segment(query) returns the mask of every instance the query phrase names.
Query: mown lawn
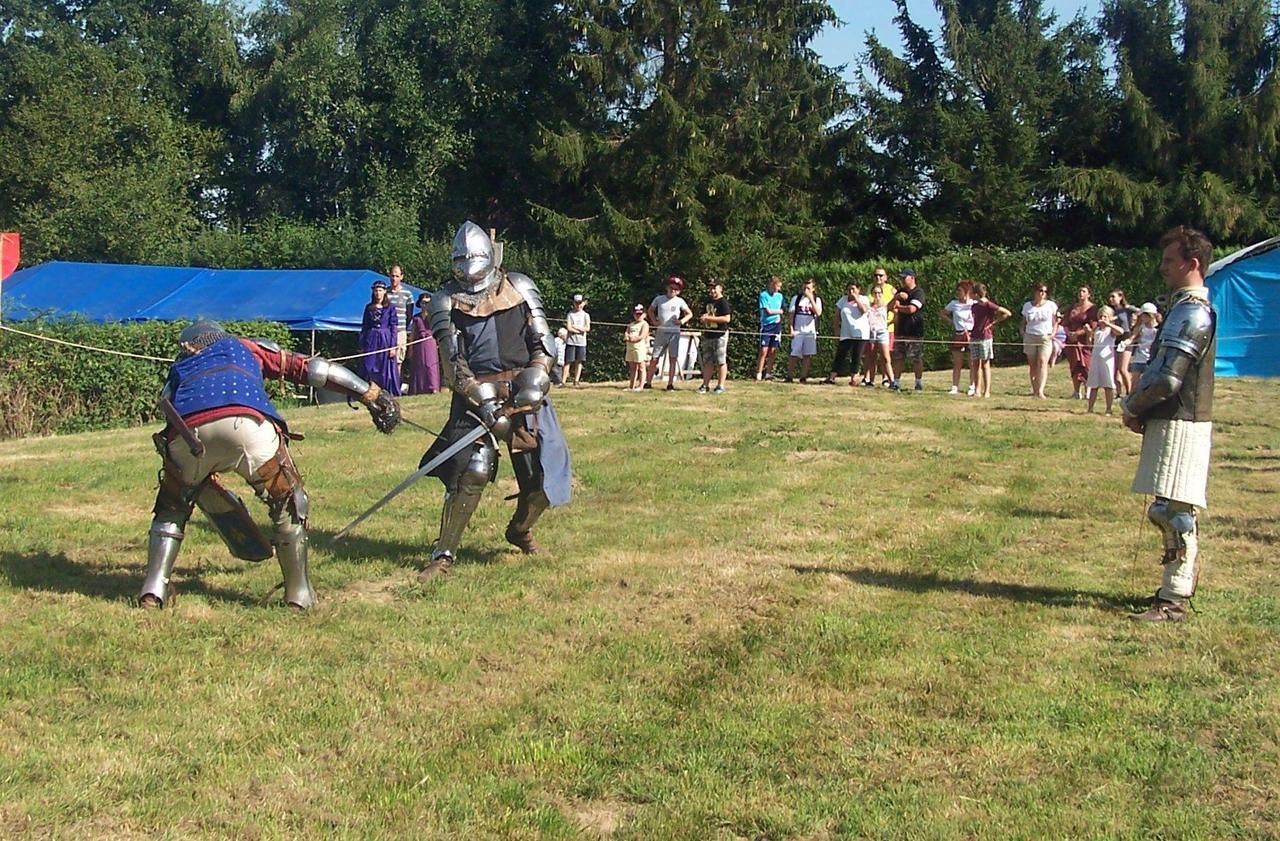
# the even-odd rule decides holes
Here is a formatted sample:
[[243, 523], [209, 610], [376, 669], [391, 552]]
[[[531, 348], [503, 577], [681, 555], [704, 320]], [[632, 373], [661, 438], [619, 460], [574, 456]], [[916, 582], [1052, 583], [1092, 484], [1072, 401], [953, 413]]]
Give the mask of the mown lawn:
[[[501, 542], [514, 485], [507, 464], [472, 521], [466, 553], [452, 575], [419, 585], [414, 572], [436, 530], [440, 486], [426, 479], [333, 549], [328, 536], [413, 469], [429, 437], [404, 426], [388, 439], [343, 405], [291, 411], [290, 422], [308, 438], [294, 446], [312, 498], [313, 576], [323, 603], [306, 616], [256, 602], [279, 580], [274, 561], [257, 566], [232, 560], [197, 514], [180, 557], [177, 608], [157, 614], [135, 609], [158, 461], [145, 429], [0, 443], [0, 837], [411, 838], [1255, 838], [1280, 836], [1280, 667], [1276, 495], [1280, 488], [1280, 395], [1273, 383], [1220, 381], [1211, 510], [1202, 524], [1206, 563], [1194, 617], [1182, 627], [1135, 626], [1123, 617], [1157, 586], [1157, 540], [1129, 486], [1140, 439], [1072, 401], [1021, 398], [1022, 371], [998, 370], [991, 402], [943, 395], [945, 373], [930, 374], [928, 393], [734, 382], [724, 397], [592, 387], [555, 394], [575, 457], [576, 501], [546, 517], [538, 534], [551, 556], [526, 561]], [[405, 414], [434, 429], [447, 409], [442, 398], [408, 398]]]

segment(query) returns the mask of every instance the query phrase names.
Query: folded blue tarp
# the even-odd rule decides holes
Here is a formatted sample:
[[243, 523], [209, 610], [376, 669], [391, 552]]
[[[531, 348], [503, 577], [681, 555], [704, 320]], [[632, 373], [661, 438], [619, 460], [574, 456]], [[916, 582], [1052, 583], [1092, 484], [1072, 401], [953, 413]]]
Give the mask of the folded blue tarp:
[[[61, 262], [51, 262], [13, 273], [2, 285], [4, 320], [79, 316], [96, 323], [151, 320], [170, 321], [204, 318], [219, 320], [266, 320], [286, 324], [291, 330], [359, 330], [372, 283], [383, 276], [369, 270], [235, 270]], [[420, 290], [406, 285], [416, 297]]]
[[1215, 373], [1222, 377], [1243, 376], [1272, 377], [1280, 376], [1280, 333], [1276, 326], [1280, 321], [1280, 236], [1242, 250], [1214, 263], [1207, 272], [1206, 283], [1210, 291], [1210, 299], [1217, 313], [1218, 346]]

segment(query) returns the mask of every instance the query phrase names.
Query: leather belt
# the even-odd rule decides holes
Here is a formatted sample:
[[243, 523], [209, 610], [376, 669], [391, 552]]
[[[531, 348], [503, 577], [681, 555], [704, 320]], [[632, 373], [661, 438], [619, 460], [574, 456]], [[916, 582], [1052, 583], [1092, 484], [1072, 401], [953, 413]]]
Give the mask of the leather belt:
[[477, 382], [486, 383], [499, 383], [510, 382], [519, 372], [519, 370], [509, 370], [492, 373], [480, 374], [474, 374], [474, 378]]

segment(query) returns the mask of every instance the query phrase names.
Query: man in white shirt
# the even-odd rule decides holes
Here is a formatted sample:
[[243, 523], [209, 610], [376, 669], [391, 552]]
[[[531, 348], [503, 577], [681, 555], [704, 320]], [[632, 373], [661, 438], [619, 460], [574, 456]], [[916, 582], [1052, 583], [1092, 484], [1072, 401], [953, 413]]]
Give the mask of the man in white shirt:
[[822, 301], [816, 294], [816, 282], [814, 278], [810, 278], [805, 281], [800, 293], [793, 297], [790, 303], [792, 340], [786, 382], [793, 382], [797, 360], [802, 360], [800, 382], [806, 383], [813, 356], [816, 352], [817, 324], [822, 312]]
[[668, 382], [666, 390], [675, 391], [674, 381], [679, 367], [678, 363], [680, 330], [693, 316], [693, 312], [680, 295], [685, 283], [683, 279], [673, 275], [667, 279], [665, 294], [655, 297], [649, 306], [647, 312], [650, 323], [656, 328], [653, 336], [652, 355], [644, 388], [652, 388], [652, 382], [660, 359], [665, 354], [668, 360]]

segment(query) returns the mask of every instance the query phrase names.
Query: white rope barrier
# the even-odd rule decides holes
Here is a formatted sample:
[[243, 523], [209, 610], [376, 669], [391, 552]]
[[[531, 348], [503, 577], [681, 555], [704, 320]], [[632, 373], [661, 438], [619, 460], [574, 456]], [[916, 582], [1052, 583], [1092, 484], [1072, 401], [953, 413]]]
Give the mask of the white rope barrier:
[[[94, 346], [21, 330], [1, 323], [0, 330], [36, 340], [102, 354], [112, 355], [172, 365], [174, 358], [165, 358]], [[393, 351], [397, 348], [389, 348], [336, 357], [326, 357], [332, 362], [344, 362]], [[1221, 341], [1280, 337], [1280, 332], [1218, 336]], [[730, 335], [759, 337], [763, 334], [759, 331], [729, 330]], [[593, 321], [591, 326], [627, 327], [630, 323]], [[950, 345], [952, 340], [917, 339], [922, 343]], [[1022, 341], [1016, 342], [993, 342], [993, 346], [1022, 347]], [[702, 334], [702, 329], [681, 329], [681, 335], [692, 336]], [[816, 339], [840, 341], [839, 335], [816, 334]], [[434, 337], [426, 337], [406, 342], [406, 348], [435, 338]], [[1091, 349], [1093, 345], [1079, 345], [1068, 343], [1062, 347], [1083, 347]], [[547, 319], [554, 323], [565, 323], [565, 319]], [[708, 332], [722, 333], [726, 331], [708, 329]]]
[[[731, 335], [759, 337], [764, 334], [759, 330], [726, 330], [711, 328], [701, 328], [691, 329], [684, 325], [679, 332], [684, 336], [701, 335], [704, 331], [719, 334], [727, 332]], [[1217, 337], [1219, 341], [1258, 338], [1280, 337], [1280, 333], [1258, 333]], [[632, 322], [609, 322], [592, 320], [591, 326], [622, 327], [629, 327]], [[954, 341], [949, 339], [931, 339], [917, 338], [913, 340], [926, 344], [950, 345]], [[993, 341], [993, 346], [1023, 347], [1023, 342]], [[841, 341], [842, 336], [818, 333], [815, 338], [822, 340]], [[1067, 343], [1062, 347], [1082, 347], [1092, 350], [1092, 344], [1079, 345], [1074, 343]], [[547, 319], [553, 323], [567, 323], [566, 319]], [[778, 339], [795, 335], [778, 333]], [[659, 329], [650, 325], [651, 335]], [[861, 341], [868, 342], [872, 340], [863, 338]], [[971, 336], [970, 341], [975, 341]]]
[[175, 360], [171, 358], [163, 358], [105, 348], [101, 348], [42, 335], [17, 329], [0, 323], [0, 329], [12, 333], [41, 341], [103, 354], [114, 355], [148, 361], [160, 362], [166, 364], [170, 364]]

